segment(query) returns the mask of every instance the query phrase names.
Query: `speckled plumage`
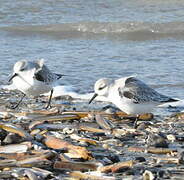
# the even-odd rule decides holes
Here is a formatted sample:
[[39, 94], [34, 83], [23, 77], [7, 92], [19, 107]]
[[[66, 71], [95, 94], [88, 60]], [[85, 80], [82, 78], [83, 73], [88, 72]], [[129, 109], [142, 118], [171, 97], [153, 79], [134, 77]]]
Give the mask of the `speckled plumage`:
[[17, 88], [18, 89], [24, 93], [24, 94], [32, 96], [37, 96], [41, 94], [46, 93], [52, 90], [53, 86], [53, 85], [58, 79], [62, 77], [62, 75], [53, 73], [50, 71], [44, 63], [43, 59], [36, 61], [28, 61], [24, 60], [16, 62], [14, 66], [14, 70], [13, 74], [17, 74], [17, 76], [12, 79], [13, 83]]
[[[13, 69], [14, 71], [12, 77], [9, 79], [12, 80], [17, 89], [24, 93], [24, 97], [25, 95], [32, 96], [38, 96], [42, 94], [47, 93], [51, 91], [51, 96], [50, 94], [49, 102], [47, 107], [50, 106], [50, 103], [53, 91], [53, 86], [56, 81], [62, 77], [62, 75], [53, 73], [48, 69], [46, 65], [44, 65], [44, 61], [42, 58], [41, 60], [35, 61], [29, 61], [23, 60], [16, 62]], [[21, 100], [16, 107], [19, 105], [22, 100], [21, 98]]]
[[90, 101], [90, 102], [98, 95], [106, 97], [108, 101], [112, 102], [114, 104], [120, 109], [126, 113], [128, 114], [132, 114], [139, 115], [144, 113], [148, 113], [152, 111], [154, 107], [163, 103], [177, 101], [177, 100], [161, 94], [151, 88], [143, 82], [134, 77], [130, 76], [132, 77], [124, 77], [113, 81], [113, 80], [105, 78], [101, 79], [96, 82], [94, 87], [95, 93], [96, 94]]

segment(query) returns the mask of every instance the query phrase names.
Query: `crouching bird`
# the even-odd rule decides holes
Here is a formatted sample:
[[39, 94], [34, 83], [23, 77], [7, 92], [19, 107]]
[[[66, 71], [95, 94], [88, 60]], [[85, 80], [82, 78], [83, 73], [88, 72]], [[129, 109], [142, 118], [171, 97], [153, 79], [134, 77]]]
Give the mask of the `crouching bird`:
[[140, 115], [146, 113], [150, 113], [155, 107], [164, 103], [173, 102], [178, 101], [178, 100], [161, 94], [156, 91], [140, 80], [132, 76], [130, 77], [125, 77], [115, 80], [113, 80], [106, 78], [99, 79], [95, 84], [94, 87], [95, 94], [94, 95], [89, 102], [89, 105], [98, 95], [106, 97], [109, 102], [111, 102], [116, 105], [119, 109], [128, 114], [135, 115], [137, 117], [135, 122], [134, 125], [135, 126]]

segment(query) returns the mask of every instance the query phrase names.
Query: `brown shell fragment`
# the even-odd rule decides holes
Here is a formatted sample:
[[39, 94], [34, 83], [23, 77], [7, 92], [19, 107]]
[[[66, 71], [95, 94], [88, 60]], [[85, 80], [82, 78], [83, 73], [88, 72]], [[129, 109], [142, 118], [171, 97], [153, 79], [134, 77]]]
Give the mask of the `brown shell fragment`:
[[27, 156], [30, 156], [26, 153], [0, 153], [0, 157], [2, 158], [9, 159], [21, 160], [27, 158]]
[[75, 179], [82, 180], [115, 180], [115, 177], [102, 175], [101, 174], [99, 175], [95, 175], [87, 173], [89, 174], [85, 173], [83, 173], [79, 171], [74, 171], [70, 173], [70, 176], [74, 177]]
[[[139, 116], [139, 120], [145, 120], [146, 121], [147, 120], [148, 121], [152, 119], [153, 119], [154, 115], [152, 113], [148, 113], [146, 114], [142, 114]], [[126, 113], [119, 111], [121, 112], [116, 112], [116, 115], [119, 117], [124, 118], [122, 117], [129, 119], [129, 118], [132, 119], [132, 118], [135, 119], [138, 117], [136, 115], [132, 116], [133, 115], [127, 115]]]
[[87, 131], [97, 133], [105, 133], [108, 131], [106, 130], [100, 129], [88, 126], [80, 125], [79, 124], [79, 129], [85, 131]]
[[75, 115], [67, 115], [66, 113], [66, 115], [50, 116], [46, 116], [35, 118], [34, 121], [31, 122], [29, 126], [29, 128], [30, 130], [34, 128], [35, 128], [36, 125], [43, 124], [45, 122], [50, 122], [61, 121], [76, 120], [76, 119], [79, 120], [80, 118], [79, 116]]
[[13, 116], [12, 115], [10, 112], [6, 111], [0, 111], [0, 118], [5, 119], [9, 119]]
[[54, 168], [57, 169], [67, 169], [77, 171], [86, 171], [93, 170], [97, 170], [97, 168], [99, 165], [95, 163], [83, 162], [68, 162], [60, 161], [56, 161], [54, 164]]
[[18, 144], [14, 144], [2, 146], [0, 146], [0, 153], [22, 153], [27, 152], [30, 147], [31, 147], [31, 143], [27, 142], [28, 143], [23, 142], [25, 143]]
[[13, 160], [0, 160], [0, 169], [2, 169], [10, 167], [16, 166], [17, 161], [12, 159]]
[[156, 158], [155, 156], [156, 161], [159, 165], [160, 163], [173, 164], [179, 164], [179, 158], [169, 157], [160, 157]]
[[171, 154], [175, 152], [177, 152], [177, 150], [166, 148], [149, 148], [146, 150], [148, 153], [161, 154]]
[[134, 161], [130, 160], [132, 161], [129, 161], [121, 162], [106, 166], [100, 167], [97, 169], [101, 172], [108, 173], [109, 172], [113, 172], [114, 173], [119, 171], [120, 169], [125, 168], [129, 168], [133, 167]]
[[145, 148], [141, 147], [130, 147], [129, 146], [128, 151], [137, 152], [144, 152], [145, 150]]
[[75, 134], [73, 134], [69, 137], [76, 140], [80, 142], [84, 142], [88, 144], [95, 145], [95, 146], [99, 144], [99, 142], [95, 140], [87, 138], [83, 138]]
[[31, 180], [39, 180], [39, 177], [36, 176], [38, 175], [29, 169], [28, 169], [24, 171], [24, 174]]
[[[70, 115], [68, 114], [72, 115], [76, 115], [81, 118], [84, 118], [89, 116], [89, 112], [82, 112], [78, 111], [80, 112], [64, 112], [61, 114], [66, 114]], [[132, 118], [132, 116], [135, 120], [136, 118], [136, 116], [129, 115], [121, 111], [117, 112], [116, 111], [115, 115], [122, 118], [124, 117], [133, 119]], [[142, 120], [149, 120], [153, 119], [153, 115], [152, 113], [148, 113], [146, 114], [140, 115], [139, 119]], [[111, 117], [113, 114], [111, 114], [99, 111], [93, 111], [93, 114], [96, 115], [102, 115], [107, 117]]]
[[176, 118], [180, 120], [184, 120], [184, 112], [178, 112], [180, 113], [176, 113], [171, 116], [172, 118]]
[[70, 156], [69, 157], [73, 155], [75, 155], [72, 157], [81, 158], [87, 160], [93, 159], [92, 158], [91, 154], [85, 147], [77, 146], [73, 145], [68, 142], [58, 138], [51, 136], [46, 136], [44, 140], [45, 145], [50, 148], [57, 149], [65, 149], [65, 147], [68, 151], [68, 153], [66, 153]]
[[84, 142], [89, 144], [97, 146], [98, 144], [98, 142], [92, 139], [86, 138], [80, 138], [79, 140], [80, 142]]
[[129, 146], [128, 151], [137, 152], [144, 152], [156, 154], [170, 154], [176, 152], [177, 152], [177, 150], [166, 148], [150, 148], [152, 147], [148, 148], [136, 147], [130, 147]]
[[90, 112], [83, 112], [77, 111], [79, 112], [70, 111], [68, 112], [62, 112], [63, 115], [76, 115], [80, 118], [83, 118], [88, 117], [89, 113]]
[[43, 178], [45, 178], [50, 175], [53, 174], [52, 172], [47, 170], [36, 167], [32, 167], [32, 171], [33, 171], [38, 175]]
[[113, 130], [111, 129], [115, 128], [115, 124], [114, 126], [113, 123], [109, 120], [105, 119], [102, 115], [98, 114], [95, 115], [97, 116], [95, 116], [97, 124], [103, 129], [109, 130]]
[[38, 114], [45, 115], [55, 115], [59, 113], [58, 109], [55, 109], [51, 111], [49, 110], [32, 110], [32, 112], [30, 113], [36, 114], [40, 115]]
[[46, 158], [40, 157], [31, 157], [33, 158], [24, 159], [26, 160], [17, 161], [16, 166], [21, 167], [46, 167], [52, 164], [51, 161], [47, 160]]
[[0, 128], [1, 128], [9, 132], [17, 134], [22, 137], [27, 138], [25, 139], [31, 140], [32, 138], [32, 136], [27, 132], [23, 130], [23, 129], [12, 124], [4, 123], [0, 123]]

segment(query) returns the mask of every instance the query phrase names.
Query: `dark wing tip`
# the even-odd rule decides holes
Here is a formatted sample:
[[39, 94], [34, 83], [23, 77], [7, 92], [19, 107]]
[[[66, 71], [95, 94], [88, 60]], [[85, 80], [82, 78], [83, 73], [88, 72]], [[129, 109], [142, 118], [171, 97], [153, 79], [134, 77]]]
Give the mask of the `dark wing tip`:
[[132, 92], [126, 91], [124, 92], [123, 93], [124, 97], [128, 98], [129, 99], [133, 100], [134, 103], [137, 104], [139, 103], [137, 99], [135, 98], [134, 94], [130, 93]]
[[125, 84], [126, 84], [137, 81], [138, 80], [134, 77], [128, 77], [125, 82]]
[[179, 100], [171, 98], [163, 102], [167, 102], [165, 103], [170, 102], [175, 102], [179, 101]]
[[40, 73], [36, 73], [35, 76], [35, 78], [36, 80], [44, 82], [45, 81], [43, 77], [42, 77]]
[[56, 74], [55, 72], [56, 77], [57, 75], [57, 80], [63, 77], [64, 76], [66, 75], [60, 74]]
[[131, 99], [135, 98], [134, 97], [134, 96], [131, 92], [127, 91], [124, 91], [123, 94], [126, 98]]

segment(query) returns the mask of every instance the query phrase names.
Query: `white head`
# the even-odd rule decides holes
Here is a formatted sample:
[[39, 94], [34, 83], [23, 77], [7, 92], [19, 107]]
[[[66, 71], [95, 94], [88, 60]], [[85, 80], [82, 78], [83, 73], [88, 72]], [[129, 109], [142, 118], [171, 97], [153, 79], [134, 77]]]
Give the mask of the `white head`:
[[39, 68], [42, 68], [44, 66], [44, 62], [45, 60], [43, 58], [36, 61], [37, 65], [38, 63]]
[[26, 67], [26, 63], [27, 64], [25, 60], [21, 60], [21, 61], [16, 62], [13, 68], [14, 72], [15, 73], [19, 73], [20, 71], [24, 71]]
[[112, 83], [112, 80], [111, 79], [103, 78], [101, 79], [100, 79], [97, 81], [96, 82], [94, 86], [95, 95], [94, 93], [94, 95], [89, 102], [89, 105], [99, 94], [99, 96], [103, 96], [107, 97], [109, 92], [109, 88]]
[[13, 74], [9, 80], [10, 81], [17, 76], [21, 77], [22, 75], [22, 77], [25, 76], [23, 77], [28, 76], [33, 77], [36, 69], [37, 68], [40, 66], [37, 63], [24, 60], [23, 60], [16, 62], [13, 68], [13, 72], [14, 70]]

